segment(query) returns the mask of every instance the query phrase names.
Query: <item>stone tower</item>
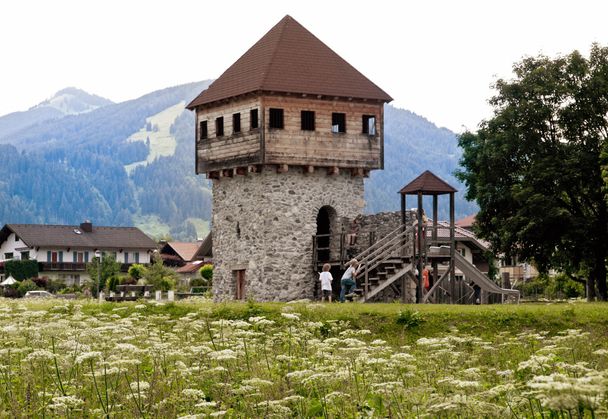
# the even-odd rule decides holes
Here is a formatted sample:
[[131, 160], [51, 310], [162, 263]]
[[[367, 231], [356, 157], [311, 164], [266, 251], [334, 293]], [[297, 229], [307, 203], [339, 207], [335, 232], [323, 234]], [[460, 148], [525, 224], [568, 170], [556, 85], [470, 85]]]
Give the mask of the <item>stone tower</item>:
[[313, 235], [335, 232], [342, 217], [353, 218], [361, 213], [364, 206], [364, 180], [372, 169], [383, 169], [383, 104], [393, 99], [360, 73], [291, 17], [287, 15], [243, 55], [214, 82], [187, 106], [196, 113], [196, 172], [206, 174], [213, 183], [213, 213], [214, 297], [219, 300], [251, 297], [261, 301], [283, 301], [312, 297], [317, 279], [312, 263]]

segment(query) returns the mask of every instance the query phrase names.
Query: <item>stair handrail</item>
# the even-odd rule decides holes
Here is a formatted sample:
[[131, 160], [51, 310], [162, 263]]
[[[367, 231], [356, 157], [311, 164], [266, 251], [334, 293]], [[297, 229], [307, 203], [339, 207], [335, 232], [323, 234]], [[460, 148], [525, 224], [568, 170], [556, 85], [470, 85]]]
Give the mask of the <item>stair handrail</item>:
[[404, 230], [403, 226], [399, 226], [399, 227], [393, 230], [379, 240], [375, 242], [370, 246], [355, 256], [353, 257], [356, 259], [361, 263], [362, 263], [368, 259], [370, 253], [376, 252], [378, 248], [383, 246], [385, 243], [389, 241], [397, 235], [404, 235], [401, 233], [413, 232], [412, 226], [408, 227]]

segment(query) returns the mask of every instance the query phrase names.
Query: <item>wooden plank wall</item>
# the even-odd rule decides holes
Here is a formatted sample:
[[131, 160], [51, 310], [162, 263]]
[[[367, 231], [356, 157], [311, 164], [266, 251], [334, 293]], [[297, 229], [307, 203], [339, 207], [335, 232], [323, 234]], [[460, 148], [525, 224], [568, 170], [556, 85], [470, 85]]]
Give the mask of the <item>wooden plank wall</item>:
[[[306, 98], [299, 96], [263, 96], [262, 103], [266, 111], [266, 127], [268, 127], [268, 109], [281, 107], [284, 111], [284, 129], [265, 129], [266, 163], [352, 168], [376, 169], [381, 167], [381, 147], [383, 140], [383, 104], [340, 100], [329, 100]], [[346, 133], [332, 133], [332, 112], [346, 113]], [[376, 136], [371, 136], [362, 133], [362, 115], [376, 115]], [[315, 112], [315, 131], [301, 131], [301, 114], [302, 110]]]

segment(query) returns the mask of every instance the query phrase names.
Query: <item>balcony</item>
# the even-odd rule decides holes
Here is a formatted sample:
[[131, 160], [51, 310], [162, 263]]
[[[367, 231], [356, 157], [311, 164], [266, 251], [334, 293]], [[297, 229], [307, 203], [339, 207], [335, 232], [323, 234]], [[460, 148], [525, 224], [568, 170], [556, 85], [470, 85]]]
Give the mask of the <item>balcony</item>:
[[[39, 272], [52, 271], [65, 271], [69, 272], [74, 271], [86, 271], [86, 267], [87, 263], [81, 262], [39, 262]], [[120, 263], [120, 272], [127, 272], [132, 263]]]

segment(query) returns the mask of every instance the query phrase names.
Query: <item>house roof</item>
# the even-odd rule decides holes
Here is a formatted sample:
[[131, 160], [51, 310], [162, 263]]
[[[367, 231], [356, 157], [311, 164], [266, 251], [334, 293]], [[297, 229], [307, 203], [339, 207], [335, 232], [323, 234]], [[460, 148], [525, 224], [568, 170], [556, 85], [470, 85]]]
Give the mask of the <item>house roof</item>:
[[426, 171], [420, 175], [401, 189], [398, 193], [403, 194], [416, 194], [420, 192], [424, 195], [438, 195], [457, 192], [457, 190], [427, 169]]
[[187, 109], [193, 109], [198, 106], [248, 93], [261, 91], [283, 93], [290, 93], [377, 100], [387, 102], [393, 100], [390, 96], [367, 78], [291, 17], [287, 15], [280, 21], [233, 64], [214, 82], [188, 105]]
[[166, 248], [169, 247], [184, 261], [188, 262], [194, 259], [194, 257], [198, 250], [201, 244], [200, 242], [167, 242], [161, 250], [161, 254], [166, 253]]
[[[455, 233], [454, 231], [456, 241], [465, 241], [470, 242], [476, 245], [480, 249], [485, 251], [490, 249], [490, 243], [484, 240], [479, 238], [471, 231], [459, 226], [455, 226]], [[449, 239], [450, 235], [449, 229], [450, 225], [449, 222], [443, 221], [438, 221], [437, 224], [438, 224], [437, 235], [439, 239]], [[426, 232], [426, 236], [431, 239], [432, 236], [432, 228], [427, 228]], [[432, 220], [427, 221], [427, 226], [432, 226]]]
[[79, 226], [29, 224], [6, 224], [0, 231], [0, 243], [4, 242], [11, 233], [15, 233], [28, 247], [59, 247], [101, 249], [153, 249], [157, 247], [156, 242], [146, 235], [139, 229], [135, 227], [118, 227], [94, 226], [91, 232], [86, 232]]
[[200, 261], [195, 261], [188, 263], [185, 265], [177, 269], [176, 270], [177, 273], [193, 273], [199, 270], [206, 262], [201, 261], [199, 260]]
[[205, 258], [209, 258], [213, 256], [212, 249], [212, 233], [210, 232], [200, 244], [200, 246], [195, 255], [193, 259], [202, 260]]
[[472, 227], [476, 220], [476, 214], [473, 214], [458, 220], [456, 221], [455, 222], [456, 226], [462, 227], [463, 228], [468, 229], [472, 228]]

